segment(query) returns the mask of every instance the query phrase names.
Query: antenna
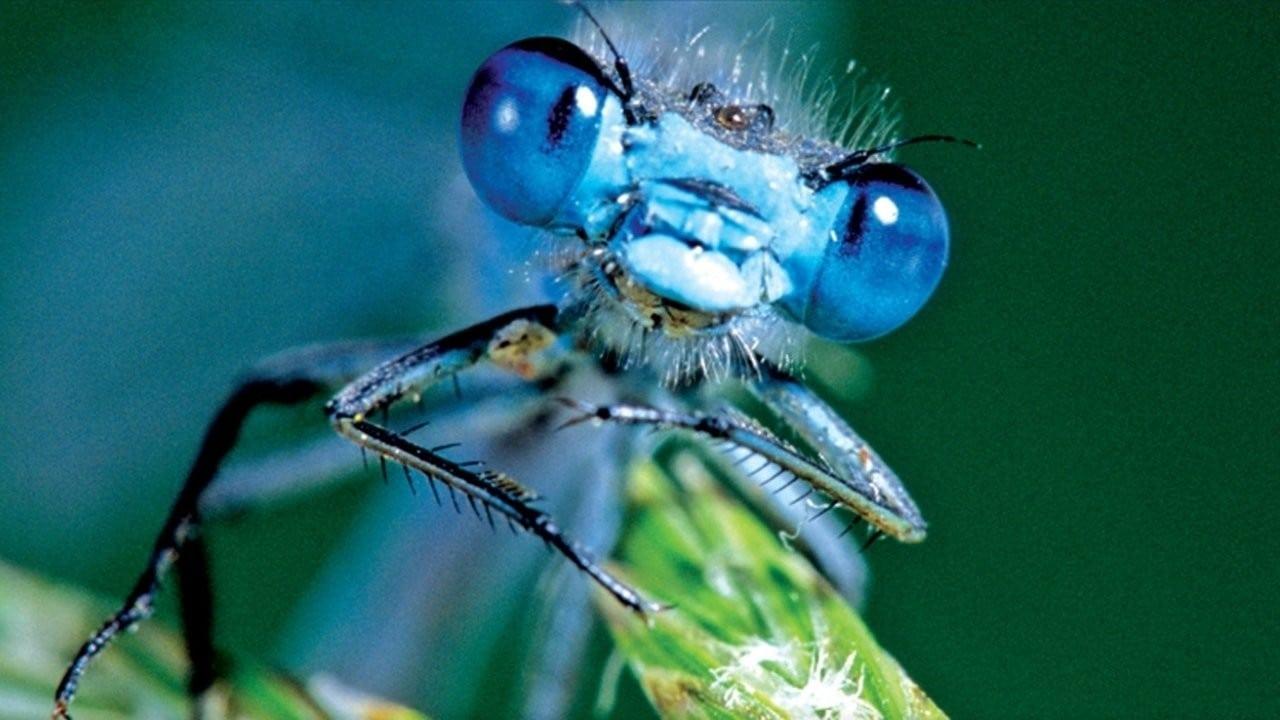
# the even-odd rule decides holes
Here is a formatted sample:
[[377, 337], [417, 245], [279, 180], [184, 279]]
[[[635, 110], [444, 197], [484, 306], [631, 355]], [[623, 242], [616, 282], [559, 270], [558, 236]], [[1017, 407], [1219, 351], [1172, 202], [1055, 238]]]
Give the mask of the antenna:
[[864, 164], [870, 157], [905, 146], [930, 142], [957, 143], [976, 149], [981, 149], [981, 145], [971, 140], [956, 137], [947, 135], [929, 134], [896, 141], [871, 148], [855, 151], [836, 162], [823, 168], [818, 175], [825, 180], [831, 180], [841, 175], [848, 169]]
[[628, 64], [598, 20], [581, 0], [572, 0], [570, 4], [579, 10], [596, 29], [603, 39], [608, 49], [614, 57], [614, 69], [619, 81], [619, 90], [625, 105], [633, 98], [634, 88], [630, 69]]

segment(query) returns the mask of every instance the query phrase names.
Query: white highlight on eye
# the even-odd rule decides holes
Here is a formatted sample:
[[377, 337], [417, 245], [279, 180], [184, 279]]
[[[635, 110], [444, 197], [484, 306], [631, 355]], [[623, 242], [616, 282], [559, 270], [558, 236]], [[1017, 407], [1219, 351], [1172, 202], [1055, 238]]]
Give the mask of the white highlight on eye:
[[891, 225], [895, 224], [899, 216], [899, 208], [893, 200], [886, 196], [879, 196], [873, 203], [872, 210], [878, 220], [884, 225]]
[[498, 104], [494, 114], [494, 123], [497, 131], [504, 134], [510, 134], [516, 131], [519, 125], [519, 111], [515, 101], [511, 98], [504, 98]]
[[579, 86], [575, 92], [575, 103], [579, 111], [586, 117], [594, 117], [599, 108], [599, 101], [594, 92], [588, 86]]

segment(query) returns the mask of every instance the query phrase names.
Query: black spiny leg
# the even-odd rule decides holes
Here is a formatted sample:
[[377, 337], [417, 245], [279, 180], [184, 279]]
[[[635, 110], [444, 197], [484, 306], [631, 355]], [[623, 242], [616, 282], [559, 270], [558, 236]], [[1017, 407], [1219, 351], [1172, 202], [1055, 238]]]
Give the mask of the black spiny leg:
[[640, 613], [662, 609], [607, 572], [587, 552], [565, 536], [551, 515], [531, 505], [537, 497], [506, 474], [489, 471], [476, 471], [453, 462], [368, 418], [406, 396], [420, 392], [427, 386], [452, 376], [486, 358], [523, 374], [535, 362], [531, 357], [553, 341], [557, 312], [555, 306], [543, 305], [512, 311], [423, 346], [379, 366], [347, 386], [325, 406], [336, 432], [383, 459], [409, 467], [464, 494], [469, 502], [482, 504], [487, 514], [495, 515], [535, 536], [578, 567], [625, 606]]
[[550, 514], [530, 505], [538, 497], [505, 474], [488, 471], [476, 473], [411, 442], [384, 427], [361, 420], [339, 428], [343, 435], [381, 455], [458, 489], [485, 506], [486, 510], [500, 515], [541, 540], [584, 572], [625, 606], [634, 611], [643, 613], [660, 611], [663, 606], [646, 601], [639, 593], [607, 572], [588, 552], [566, 537]]
[[[778, 410], [790, 410], [783, 417], [795, 423], [806, 437], [819, 435], [828, 442], [814, 445], [824, 450], [835, 447], [850, 453], [851, 457], [841, 457], [835, 469], [824, 460], [807, 457], [752, 422], [736, 416], [683, 413], [642, 406], [621, 404], [598, 407], [570, 400], [564, 402], [580, 413], [566, 424], [594, 421], [686, 430], [756, 456], [792, 474], [793, 480], [802, 480], [831, 499], [831, 503], [818, 511], [821, 515], [839, 503], [883, 533], [905, 542], [918, 542], [924, 538], [925, 525], [895, 476], [858, 436], [824, 404], [797, 384], [778, 381], [778, 385], [769, 387], [775, 392], [786, 393], [793, 403]], [[840, 445], [832, 441], [836, 436], [846, 441]], [[808, 425], [798, 423], [806, 417], [811, 418]], [[766, 400], [778, 400], [776, 396], [766, 395]]]
[[[279, 380], [251, 380], [241, 385], [221, 408], [207, 429], [200, 451], [156, 540], [147, 565], [120, 607], [82, 646], [66, 670], [56, 690], [53, 718], [68, 718], [68, 706], [73, 698], [80, 678], [90, 662], [118, 635], [151, 615], [162, 580], [198, 529], [198, 500], [212, 481], [221, 462], [234, 446], [246, 417], [252, 409], [262, 404], [297, 404], [314, 395], [322, 386], [308, 379], [287, 378]], [[199, 593], [203, 608], [184, 613], [184, 625], [199, 638], [191, 643], [192, 688], [197, 690], [197, 681], [206, 686], [213, 673], [207, 591], [203, 587]], [[201, 560], [188, 565], [187, 583], [207, 582], [207, 569], [201, 552]]]
[[203, 545], [199, 540], [199, 501], [214, 479], [221, 464], [234, 447], [247, 416], [260, 405], [294, 405], [304, 402], [326, 388], [342, 382], [371, 363], [370, 357], [383, 357], [405, 346], [405, 342], [353, 343], [302, 349], [271, 358], [256, 369], [230, 395], [209, 424], [197, 456], [153, 546], [147, 564], [118, 610], [84, 643], [66, 669], [55, 691], [53, 718], [69, 718], [68, 710], [81, 677], [91, 662], [120, 634], [150, 616], [163, 580], [174, 563], [179, 564], [184, 626], [192, 669], [189, 685], [194, 694], [206, 690], [215, 678], [209, 574]]
[[868, 545], [884, 534], [906, 542], [921, 542], [926, 534], [927, 524], [917, 506], [896, 474], [846, 421], [810, 389], [794, 379], [772, 371], [752, 385], [752, 390], [761, 400], [794, 429], [828, 461], [834, 473], [850, 486], [872, 499], [876, 506], [887, 509], [894, 521], [888, 525], [872, 522], [878, 532], [871, 535]]

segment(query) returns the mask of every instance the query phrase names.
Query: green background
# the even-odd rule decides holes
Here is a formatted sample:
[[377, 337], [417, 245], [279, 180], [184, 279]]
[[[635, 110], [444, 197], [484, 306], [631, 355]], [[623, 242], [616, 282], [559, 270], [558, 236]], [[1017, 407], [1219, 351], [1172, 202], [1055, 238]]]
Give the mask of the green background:
[[[851, 56], [895, 89], [909, 132], [949, 132], [982, 141], [981, 153], [943, 146], [913, 148], [899, 156], [928, 178], [950, 209], [953, 261], [935, 300], [903, 331], [861, 348], [875, 381], [841, 406], [905, 479], [932, 524], [923, 546], [876, 546], [867, 622], [919, 683], [954, 717], [1275, 717], [1280, 575], [1277, 260], [1280, 13], [1271, 4], [1021, 4], [747, 5], [660, 11], [659, 18], [708, 13], [740, 34], [773, 13], [798, 48], [819, 40], [821, 62], [839, 68]], [[457, 107], [470, 72], [491, 50], [526, 35], [563, 33], [573, 14], [558, 5], [73, 5], [6, 2], [0, 10], [0, 393], [9, 408], [0, 435], [0, 556], [113, 596], [128, 586], [207, 417], [238, 369], [260, 355], [309, 340], [452, 327], [493, 304], [477, 294], [457, 250], [484, 241], [445, 210], [439, 194], [461, 182], [454, 157]], [[368, 490], [356, 486], [217, 535], [226, 645], [269, 655], [274, 631]], [[835, 377], [850, 355], [822, 352], [818, 378]], [[270, 575], [271, 593], [245, 590]]]

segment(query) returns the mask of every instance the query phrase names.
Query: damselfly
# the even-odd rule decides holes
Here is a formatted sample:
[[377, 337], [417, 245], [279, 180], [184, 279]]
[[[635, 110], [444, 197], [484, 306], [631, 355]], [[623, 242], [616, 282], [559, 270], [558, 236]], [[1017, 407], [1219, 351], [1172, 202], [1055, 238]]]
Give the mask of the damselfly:
[[[215, 681], [205, 551], [198, 530], [218, 487], [212, 484], [249, 414], [260, 405], [296, 405], [337, 389], [323, 409], [334, 430], [379, 466], [385, 478], [391, 468], [442, 503], [539, 539], [625, 607], [641, 615], [663, 608], [608, 572], [520, 479], [522, 469], [459, 454], [444, 425], [401, 421], [431, 387], [486, 370], [476, 397], [493, 399], [524, 433], [549, 425], [684, 431], [737, 457], [757, 459], [753, 473], [807, 501], [811, 524], [845, 514], [836, 537], [864, 522], [877, 537], [916, 543], [925, 537], [926, 522], [896, 475], [845, 421], [800, 380], [801, 343], [806, 332], [839, 342], [872, 340], [907, 322], [931, 296], [947, 263], [949, 228], [938, 197], [918, 174], [888, 158], [901, 145], [950, 137], [893, 138], [891, 118], [874, 104], [860, 107], [832, 137], [821, 135], [830, 98], [802, 97], [780, 77], [743, 70], [741, 53], [728, 65], [708, 69], [698, 32], [675, 53], [634, 64], [584, 8], [587, 21], [578, 43], [554, 37], [529, 37], [498, 50], [476, 71], [461, 110], [462, 163], [476, 194], [498, 215], [543, 234], [541, 261], [554, 280], [554, 301], [514, 309], [424, 343], [366, 342], [309, 347], [275, 356], [255, 367], [217, 412], [144, 570], [122, 606], [78, 652], [56, 691], [54, 716], [65, 716], [85, 667], [118, 635], [150, 615], [162, 580], [173, 565], [180, 567], [194, 693]], [[717, 404], [730, 386], [747, 390], [807, 447], [795, 446], [740, 410]], [[480, 425], [464, 417], [452, 430], [479, 433]], [[595, 522], [593, 540], [607, 545], [610, 533]], [[432, 406], [432, 418], [450, 410]]]

